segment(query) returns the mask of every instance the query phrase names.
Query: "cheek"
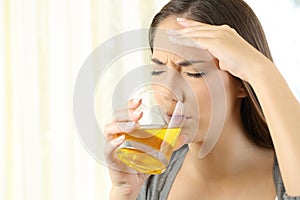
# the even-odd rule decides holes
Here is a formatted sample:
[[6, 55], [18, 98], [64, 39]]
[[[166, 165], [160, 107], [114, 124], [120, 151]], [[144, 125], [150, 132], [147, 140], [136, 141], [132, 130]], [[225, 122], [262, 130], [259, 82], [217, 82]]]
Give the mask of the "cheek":
[[[189, 92], [186, 96], [185, 94], [186, 100], [186, 110], [187, 108], [189, 114], [192, 118], [188, 122], [185, 127], [184, 131], [188, 136], [189, 134], [190, 141], [202, 141], [209, 126], [210, 121], [211, 117], [211, 99], [209, 91], [204, 81], [198, 79], [197, 81], [189, 81], [189, 83], [192, 89], [192, 92]], [[196, 100], [194, 101], [190, 100], [192, 99]]]
[[206, 84], [204, 80], [200, 79], [196, 79], [194, 80], [192, 79], [187, 81], [191, 87], [192, 91], [188, 92], [185, 92], [185, 97], [186, 102], [189, 107], [189, 111], [194, 114], [200, 114], [200, 112], [202, 116], [202, 113], [208, 114], [209, 109], [210, 111], [211, 104], [211, 100], [210, 93]]
[[226, 92], [228, 92], [228, 79], [224, 78], [222, 74], [218, 72], [214, 73], [211, 72], [210, 75], [202, 79], [195, 80], [189, 82], [193, 89], [193, 92], [197, 100], [197, 105], [198, 109], [193, 109], [195, 120], [191, 121], [189, 126], [193, 127], [193, 133], [189, 134], [193, 136], [193, 142], [202, 142], [206, 134], [208, 134], [209, 128], [210, 126], [218, 127], [222, 125], [224, 120], [226, 116], [226, 107], [227, 107], [226, 103], [228, 103]]
[[199, 110], [197, 114], [198, 122], [198, 131], [201, 131], [202, 135], [201, 133], [202, 137], [206, 131], [207, 133], [208, 128], [210, 123], [212, 106], [211, 95], [207, 86], [204, 84], [195, 91], [195, 93], [197, 97], [197, 101]]
[[197, 97], [199, 109], [200, 115], [202, 117], [209, 117], [211, 108], [211, 96], [207, 87], [204, 84], [204, 86], [195, 91], [195, 93]]

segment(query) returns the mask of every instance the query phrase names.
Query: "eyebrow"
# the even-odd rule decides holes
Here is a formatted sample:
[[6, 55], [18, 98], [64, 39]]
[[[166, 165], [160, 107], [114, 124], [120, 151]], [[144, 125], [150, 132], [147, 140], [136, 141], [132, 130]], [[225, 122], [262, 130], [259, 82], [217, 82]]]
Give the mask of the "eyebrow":
[[151, 58], [151, 61], [158, 65], [166, 65], [166, 64], [156, 58]]
[[[208, 61], [200, 60], [191, 60], [187, 61], [189, 60], [184, 60], [184, 61], [177, 63], [175, 63], [179, 66], [184, 67], [189, 66], [196, 63], [205, 63]], [[156, 58], [152, 58], [151, 61], [158, 65], [166, 65], [166, 63], [164, 63]]]

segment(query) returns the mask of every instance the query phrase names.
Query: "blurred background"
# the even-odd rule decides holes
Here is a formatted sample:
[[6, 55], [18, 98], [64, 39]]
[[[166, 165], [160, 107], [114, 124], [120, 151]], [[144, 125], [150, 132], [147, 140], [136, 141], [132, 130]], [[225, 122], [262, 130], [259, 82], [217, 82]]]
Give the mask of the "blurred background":
[[[73, 116], [72, 103], [74, 84], [79, 71], [84, 61], [95, 48], [108, 39], [117, 34], [134, 29], [148, 27], [152, 18], [168, 0], [47, 0], [0, 0], [0, 199], [7, 200], [84, 200], [108, 199], [110, 184], [107, 168], [92, 158], [81, 144], [76, 132]], [[259, 17], [265, 30], [276, 65], [282, 73], [296, 96], [300, 101], [300, 37], [300, 0], [246, 0]]]

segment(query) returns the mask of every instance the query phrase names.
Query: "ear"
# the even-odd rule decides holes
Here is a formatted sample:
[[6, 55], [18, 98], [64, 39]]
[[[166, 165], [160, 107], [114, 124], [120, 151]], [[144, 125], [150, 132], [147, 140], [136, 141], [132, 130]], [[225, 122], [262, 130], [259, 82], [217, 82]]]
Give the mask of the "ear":
[[247, 97], [247, 94], [245, 89], [242, 83], [240, 81], [239, 87], [237, 93], [237, 98], [243, 98]]

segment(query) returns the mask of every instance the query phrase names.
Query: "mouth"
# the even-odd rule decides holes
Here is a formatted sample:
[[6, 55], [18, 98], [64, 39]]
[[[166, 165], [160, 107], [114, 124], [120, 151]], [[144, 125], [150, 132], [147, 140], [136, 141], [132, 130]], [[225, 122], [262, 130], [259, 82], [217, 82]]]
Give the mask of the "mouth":
[[175, 122], [176, 124], [181, 123], [179, 124], [186, 122], [184, 121], [188, 120], [192, 118], [189, 116], [177, 114], [175, 113], [176, 114], [171, 113], [173, 114], [167, 114], [168, 118], [168, 121], [171, 122]]

